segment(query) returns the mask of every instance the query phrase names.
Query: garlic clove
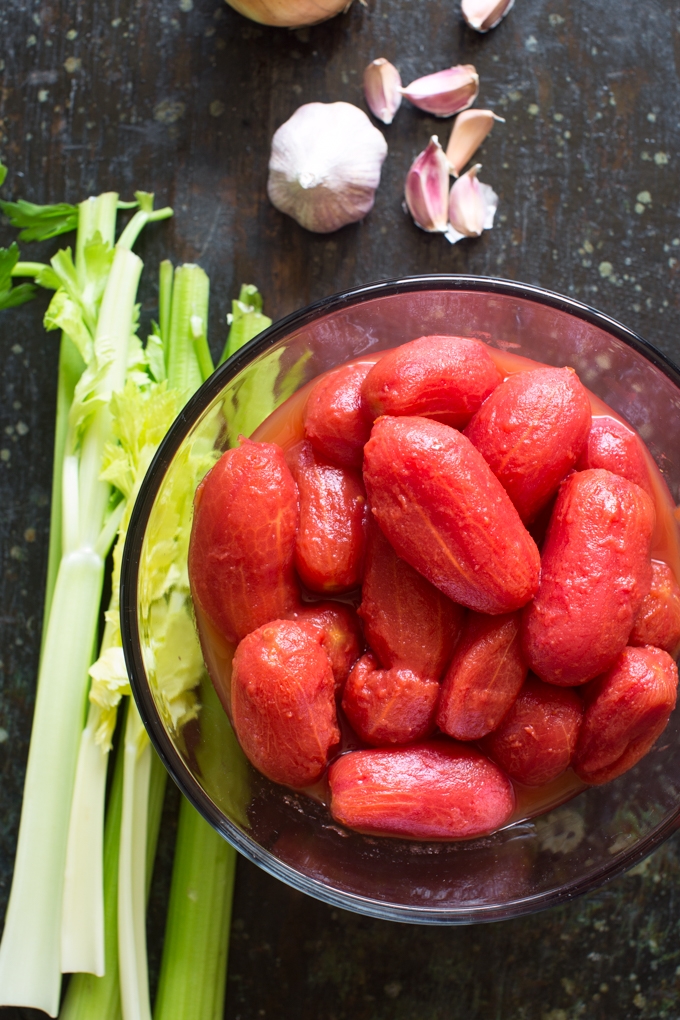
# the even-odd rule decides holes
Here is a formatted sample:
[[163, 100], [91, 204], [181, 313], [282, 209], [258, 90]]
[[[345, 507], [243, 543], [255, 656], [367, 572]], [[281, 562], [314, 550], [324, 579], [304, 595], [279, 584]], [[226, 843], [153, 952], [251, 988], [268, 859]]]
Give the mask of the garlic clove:
[[414, 80], [407, 88], [401, 90], [402, 95], [418, 108], [440, 117], [448, 117], [470, 106], [477, 97], [479, 89], [479, 78], [473, 65], [458, 65]]
[[407, 174], [405, 185], [405, 198], [407, 207], [417, 225], [427, 232], [446, 232], [448, 225], [448, 191], [449, 173], [448, 162], [436, 135], [432, 137], [427, 148], [417, 156]]
[[483, 184], [476, 178], [482, 164], [477, 164], [466, 173], [457, 179], [451, 189], [449, 200], [449, 217], [451, 226], [456, 237], [448, 237], [453, 241], [458, 240], [462, 237], [478, 237], [486, 229], [492, 229], [498, 202], [498, 196], [489, 185]]
[[504, 119], [489, 110], [482, 110], [472, 109], [460, 113], [456, 118], [446, 150], [446, 155], [453, 173], [457, 177], [462, 169], [469, 161], [492, 129], [495, 121], [505, 123]]
[[383, 162], [387, 154], [387, 144], [381, 132], [372, 125], [367, 115], [360, 109], [348, 103], [338, 102], [333, 104], [311, 103], [302, 106], [274, 133], [269, 165], [268, 196], [276, 208], [292, 217], [305, 228], [314, 232], [327, 233], [363, 218], [372, 208]]
[[246, 17], [258, 23], [273, 26], [296, 28], [321, 23], [348, 9], [352, 1], [342, 0], [227, 0], [230, 6]]
[[514, 5], [514, 0], [462, 0], [461, 11], [466, 22], [473, 28], [480, 32], [486, 32], [493, 28], [504, 18]]
[[402, 84], [399, 72], [396, 67], [384, 58], [378, 58], [368, 65], [364, 73], [363, 83], [366, 100], [373, 115], [387, 125], [391, 124], [395, 115], [401, 104], [402, 98], [400, 91]]

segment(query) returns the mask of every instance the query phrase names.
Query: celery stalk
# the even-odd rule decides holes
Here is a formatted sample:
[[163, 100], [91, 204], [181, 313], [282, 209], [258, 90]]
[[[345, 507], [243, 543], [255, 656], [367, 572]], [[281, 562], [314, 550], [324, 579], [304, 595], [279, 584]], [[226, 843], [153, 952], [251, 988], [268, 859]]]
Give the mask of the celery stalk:
[[186, 799], [182, 797], [159, 987], [154, 1012], [155, 1020], [222, 1020], [226, 982], [226, 958], [229, 935], [236, 854], [232, 847], [204, 820]]
[[124, 745], [124, 762], [123, 804], [120, 842], [118, 884], [118, 954], [123, 1017], [127, 1020], [151, 1020], [146, 947], [145, 918], [145, 865], [147, 850], [147, 827], [149, 786], [151, 770], [152, 748], [135, 704], [131, 701], [128, 708]]
[[[118, 878], [123, 786], [124, 750], [122, 746], [117, 751], [110, 798], [108, 803], [104, 847], [104, 894], [105, 916], [105, 975], [101, 978], [88, 973], [74, 974], [70, 981], [59, 1020], [122, 1020], [118, 960]], [[148, 827], [146, 867], [146, 895], [148, 899], [161, 819], [167, 776], [167, 772], [157, 755], [153, 755], [149, 791]]]
[[[227, 962], [236, 852], [183, 797], [181, 806], [173, 869], [171, 892], [154, 1020], [222, 1020], [226, 987]], [[243, 286], [239, 302], [233, 302], [234, 312], [231, 329], [223, 360], [272, 322], [262, 314], [262, 300], [254, 286]], [[273, 379], [270, 387], [265, 383], [261, 396], [274, 402]], [[210, 689], [207, 694], [213, 712], [217, 709], [215, 693]], [[278, 358], [274, 368], [274, 376], [278, 368]]]
[[104, 798], [106, 783], [108, 756], [95, 741], [96, 713], [90, 710], [87, 724], [81, 735], [70, 817], [64, 872], [64, 889], [61, 924], [61, 968], [63, 972], [84, 971], [100, 976], [105, 973], [105, 960], [103, 876]]
[[243, 284], [240, 290], [239, 299], [232, 301], [232, 312], [226, 317], [230, 328], [226, 344], [219, 362], [220, 365], [245, 344], [271, 325], [272, 320], [262, 313], [263, 302], [260, 294], [254, 285]]
[[165, 260], [160, 264], [159, 275], [159, 324], [160, 334], [163, 344], [165, 354], [167, 355], [168, 349], [168, 343], [169, 327], [171, 315], [174, 270], [170, 260]]
[[60, 1015], [61, 1020], [120, 1020], [120, 997], [118, 981], [117, 952], [117, 906], [118, 852], [121, 827], [124, 753], [123, 748], [118, 747], [106, 820], [104, 843], [104, 911], [106, 936], [105, 943], [105, 977], [96, 977], [89, 973], [76, 974], [71, 978]]
[[175, 269], [172, 293], [171, 314], [167, 332], [163, 337], [167, 344], [167, 378], [169, 388], [178, 390], [184, 402], [191, 396], [213, 369], [205, 338], [207, 325], [207, 314], [209, 295], [209, 281], [206, 273], [198, 265], [186, 264]]
[[[117, 248], [113, 258], [100, 229], [91, 241], [79, 239], [75, 266], [68, 251], [52, 258], [53, 272], [61, 284], [52, 301], [52, 326], [68, 321], [65, 327], [87, 364], [75, 387], [65, 446], [62, 483], [63, 550], [51, 605], [40, 671], [14, 875], [0, 952], [0, 1004], [38, 1007], [55, 1016], [58, 1008], [61, 978], [60, 937], [64, 871], [71, 805], [87, 684], [87, 675], [97, 630], [104, 561], [112, 535], [106, 524], [109, 514], [110, 484], [100, 481], [101, 457], [111, 429], [108, 403], [113, 392], [122, 387], [127, 366], [129, 341], [135, 326], [135, 297], [142, 263], [128, 248]], [[83, 220], [92, 223], [98, 218], [96, 202], [83, 205]], [[114, 204], [110, 195], [101, 200], [108, 210]]]
[[[68, 412], [73, 399], [75, 386], [84, 368], [84, 364], [77, 350], [67, 335], [63, 334], [61, 338], [58, 375], [56, 417], [53, 462], [53, 472], [50, 521], [50, 536], [44, 610], [44, 619], [48, 619], [61, 555], [62, 511], [62, 468], [68, 430]], [[43, 629], [42, 647], [46, 636], [46, 629]]]
[[60, 952], [61, 901], [69, 814], [83, 710], [87, 672], [98, 621], [104, 562], [91, 548], [69, 552], [61, 561], [55, 588], [40, 672], [25, 784], [15, 868], [0, 952], [0, 1000], [3, 1005], [30, 1005], [57, 1016], [61, 975]]
[[123, 392], [112, 399], [112, 432], [118, 443], [109, 445], [104, 456], [102, 478], [116, 485], [124, 498], [118, 506], [120, 522], [113, 513], [109, 519], [120, 525], [113, 558], [112, 594], [99, 658], [89, 671], [93, 679], [87, 722], [81, 735], [78, 765], [70, 818], [62, 920], [62, 971], [86, 971], [100, 976], [104, 973], [105, 957], [103, 911], [101, 836], [103, 822], [107, 761], [116, 721], [117, 708], [122, 696], [129, 693], [129, 684], [122, 651], [118, 611], [120, 565], [127, 527], [135, 496], [158, 444], [174, 419], [179, 408], [176, 396], [148, 378], [146, 389], [129, 379]]
[[[146, 825], [142, 804], [148, 779], [148, 762], [152, 752], [135, 706], [130, 705], [127, 728], [133, 727], [128, 744], [126, 739], [126, 777], [123, 802], [123, 825], [121, 833], [118, 909], [119, 960], [123, 1014], [124, 1020], [150, 1020], [151, 1010], [149, 997], [143, 903], [133, 873], [129, 872], [130, 862], [143, 853]], [[165, 264], [161, 268], [160, 295], [162, 328], [161, 336], [166, 352], [167, 380], [169, 392], [175, 391], [182, 404], [203, 381], [203, 371], [209, 374], [214, 370], [204, 334], [208, 316], [209, 284], [207, 274], [198, 266], [186, 265], [176, 268], [172, 282]], [[138, 741], [138, 755], [133, 754], [133, 742]], [[183, 602], [177, 609], [179, 620], [182, 613]], [[176, 661], [169, 665], [171, 672], [176, 669]], [[170, 306], [169, 322], [167, 316], [168, 302]]]

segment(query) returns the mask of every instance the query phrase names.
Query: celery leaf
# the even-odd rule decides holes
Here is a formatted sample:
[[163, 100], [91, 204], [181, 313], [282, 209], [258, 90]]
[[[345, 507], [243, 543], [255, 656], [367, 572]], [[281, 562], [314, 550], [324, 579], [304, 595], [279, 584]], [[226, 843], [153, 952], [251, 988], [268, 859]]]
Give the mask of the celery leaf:
[[9, 248], [0, 248], [0, 309], [5, 308], [16, 307], [30, 300], [34, 295], [36, 287], [32, 284], [20, 284], [12, 287], [12, 271], [19, 260], [19, 250], [16, 243], [12, 243]]
[[89, 701], [98, 706], [101, 712], [95, 735], [95, 742], [107, 753], [111, 748], [116, 722], [118, 706], [122, 697], [131, 693], [122, 647], [108, 647], [88, 671], [92, 681], [89, 696]]
[[84, 320], [81, 306], [74, 301], [64, 289], [58, 289], [54, 295], [46, 312], [43, 320], [45, 329], [49, 331], [60, 329], [72, 340], [86, 364], [91, 360], [93, 352], [93, 340], [92, 335]]
[[65, 203], [50, 205], [38, 205], [22, 200], [16, 202], [0, 201], [0, 208], [9, 219], [12, 226], [22, 229], [18, 238], [23, 241], [46, 240], [76, 229], [78, 224], [78, 207]]

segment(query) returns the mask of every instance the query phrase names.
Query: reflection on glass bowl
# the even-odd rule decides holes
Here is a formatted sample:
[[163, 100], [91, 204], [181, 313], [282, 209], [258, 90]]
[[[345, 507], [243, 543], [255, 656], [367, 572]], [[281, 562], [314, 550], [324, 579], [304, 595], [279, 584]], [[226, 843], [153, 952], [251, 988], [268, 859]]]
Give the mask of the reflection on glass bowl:
[[[272, 410], [317, 375], [348, 360], [430, 334], [475, 336], [494, 347], [552, 365], [574, 367], [585, 385], [637, 429], [658, 464], [676, 503], [680, 492], [680, 373], [665, 357], [622, 325], [576, 301], [530, 286], [476, 277], [428, 276], [377, 284], [327, 299], [293, 315], [267, 330], [225, 363], [195, 395], [170, 430], [145, 479], [130, 525], [123, 563], [121, 599], [125, 654], [137, 704], [155, 747], [180, 788], [206, 819], [250, 860], [296, 888], [338, 906], [378, 917], [420, 923], [455, 924], [507, 918], [553, 905], [599, 885], [639, 861], [674, 831], [680, 818], [680, 712], [675, 713], [657, 746], [632, 770], [606, 786], [591, 788], [534, 820], [521, 820], [492, 835], [464, 842], [429, 843], [365, 836], [336, 826], [323, 805], [267, 780], [247, 763], [201, 662], [187, 597], [185, 536], [196, 484], [222, 452], [253, 431]], [[200, 681], [190, 693], [169, 689], [164, 680], [163, 654], [165, 637], [157, 624], [171, 603], [186, 634], [187, 657]]]

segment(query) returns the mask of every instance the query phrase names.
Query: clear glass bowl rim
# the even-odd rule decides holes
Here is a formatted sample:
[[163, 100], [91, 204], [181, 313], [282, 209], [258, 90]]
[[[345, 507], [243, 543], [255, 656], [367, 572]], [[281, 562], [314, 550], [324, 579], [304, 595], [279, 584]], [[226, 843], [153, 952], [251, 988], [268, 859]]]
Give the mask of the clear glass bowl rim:
[[228, 382], [255, 358], [293, 332], [323, 316], [381, 297], [428, 290], [475, 291], [514, 297], [552, 307], [600, 328], [637, 351], [666, 375], [680, 390], [680, 370], [662, 352], [617, 320], [580, 301], [537, 286], [498, 278], [448, 274], [427, 274], [379, 282], [329, 296], [283, 318], [257, 336], [221, 365], [186, 404], [163, 440], [145, 476], [131, 516], [122, 562], [120, 592], [122, 642], [132, 692], [143, 722], [154, 747], [177, 786], [210, 825], [251, 862], [292, 887], [336, 907], [387, 920], [421, 924], [465, 924], [505, 919], [546, 909], [604, 885], [648, 856], [680, 826], [680, 804], [656, 829], [612, 860], [565, 886], [502, 904], [440, 909], [392, 904], [336, 889], [303, 874], [277, 859], [226, 818], [204, 791], [173, 744], [158, 713], [146, 675], [140, 641], [136, 597], [142, 546], [148, 519], [163, 478], [186, 435]]

